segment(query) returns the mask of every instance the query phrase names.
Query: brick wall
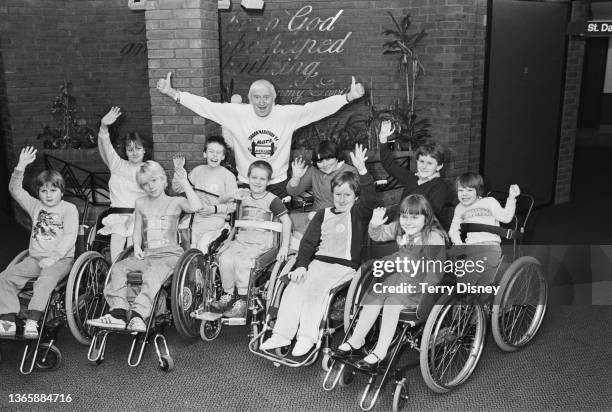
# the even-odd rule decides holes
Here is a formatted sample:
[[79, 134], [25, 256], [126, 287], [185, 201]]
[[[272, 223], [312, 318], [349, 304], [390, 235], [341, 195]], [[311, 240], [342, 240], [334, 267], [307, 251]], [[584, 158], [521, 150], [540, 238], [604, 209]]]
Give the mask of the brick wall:
[[175, 88], [215, 100], [219, 100], [219, 58], [217, 0], [161, 0], [147, 2], [146, 19], [146, 30], [148, 53], [149, 81], [153, 137], [155, 145], [156, 159], [169, 171], [172, 167], [171, 160], [173, 153], [182, 152], [187, 156], [187, 169], [202, 162], [202, 151], [206, 135], [219, 132], [217, 125], [198, 116], [184, 107], [176, 105], [173, 100], [159, 93], [156, 89], [156, 82], [169, 72], [173, 72], [172, 82]]
[[[125, 0], [63, 0], [60, 6], [56, 0], [4, 0], [0, 8], [0, 40], [4, 71], [3, 75], [8, 104], [3, 123], [7, 130], [5, 143], [13, 155], [21, 147], [28, 144], [42, 145], [35, 140], [43, 125], [55, 126], [56, 122], [51, 113], [51, 104], [59, 92], [58, 88], [65, 80], [72, 83], [72, 94], [76, 97], [79, 110], [76, 119], [85, 119], [89, 127], [96, 128], [98, 120], [113, 105], [120, 106], [124, 115], [119, 132], [136, 131], [147, 136], [151, 134], [144, 19], [144, 14], [130, 11]], [[16, 159], [10, 156], [11, 163]]]

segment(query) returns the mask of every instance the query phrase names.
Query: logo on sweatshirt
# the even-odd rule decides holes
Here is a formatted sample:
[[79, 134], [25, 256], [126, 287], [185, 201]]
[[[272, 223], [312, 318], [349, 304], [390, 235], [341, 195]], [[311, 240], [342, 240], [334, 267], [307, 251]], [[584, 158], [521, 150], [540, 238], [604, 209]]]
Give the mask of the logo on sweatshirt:
[[38, 215], [36, 222], [33, 226], [32, 231], [32, 238], [39, 240], [45, 240], [47, 241], [55, 239], [63, 228], [63, 223], [59, 214], [55, 213], [50, 213], [44, 210], [41, 210]]
[[249, 145], [248, 149], [252, 156], [262, 159], [267, 159], [273, 156], [278, 147], [279, 137], [269, 130], [257, 130], [248, 137]]

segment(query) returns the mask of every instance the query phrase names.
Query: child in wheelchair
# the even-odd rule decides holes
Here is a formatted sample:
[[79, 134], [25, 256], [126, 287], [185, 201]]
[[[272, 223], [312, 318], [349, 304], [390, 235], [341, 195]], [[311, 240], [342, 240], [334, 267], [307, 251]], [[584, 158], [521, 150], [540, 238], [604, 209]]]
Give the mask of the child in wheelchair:
[[[104, 293], [111, 312], [100, 318], [88, 321], [89, 325], [109, 329], [126, 329], [133, 332], [146, 332], [144, 320], [152, 311], [153, 300], [161, 287], [171, 274], [184, 249], [177, 243], [178, 222], [181, 212], [192, 213], [202, 209], [202, 204], [188, 182], [186, 170], [182, 169], [177, 171], [177, 178], [185, 190], [187, 198], [166, 196], [167, 179], [164, 169], [156, 162], [149, 160], [142, 165], [136, 175], [136, 179], [147, 195], [136, 201], [133, 240], [134, 252], [132, 256], [113, 265], [109, 283], [105, 287]], [[128, 272], [143, 271], [142, 287], [131, 306], [128, 302], [126, 281]], [[207, 211], [213, 210], [212, 206], [207, 206]], [[129, 310], [130, 318], [127, 324]]]
[[[198, 195], [203, 205], [213, 207], [213, 212], [208, 214], [199, 212], [194, 215], [191, 229], [192, 247], [196, 247], [206, 254], [209, 244], [218, 237], [225, 224], [227, 214], [234, 212], [233, 203], [219, 203], [220, 195], [233, 194], [238, 190], [235, 176], [221, 164], [225, 159], [228, 149], [226, 142], [221, 136], [211, 136], [206, 139], [205, 148], [203, 154], [206, 164], [196, 166], [188, 175], [189, 181]], [[186, 163], [183, 154], [173, 157], [175, 169], [182, 169]], [[172, 182], [172, 189], [178, 193], [185, 192], [175, 173]]]
[[297, 340], [292, 352], [292, 356], [302, 356], [308, 353], [316, 343], [325, 299], [334, 286], [345, 282], [353, 276], [359, 264], [361, 250], [367, 226], [377, 201], [372, 177], [367, 172], [365, 164], [367, 150], [358, 145], [351, 155], [351, 159], [359, 174], [347, 171], [335, 176], [331, 183], [334, 202], [334, 206], [317, 211], [309, 225], [301, 242], [295, 268], [290, 274], [291, 281], [283, 293], [272, 336], [261, 345], [260, 349], [267, 350], [288, 346], [297, 334]]
[[[377, 292], [373, 289], [369, 290], [360, 303], [362, 307], [358, 320], [350, 338], [340, 345], [331, 355], [338, 359], [344, 359], [357, 353], [366, 344], [366, 336], [375, 323], [382, 309], [382, 318], [377, 342], [372, 352], [355, 365], [360, 369], [369, 371], [375, 369], [386, 356], [396, 330], [401, 310], [408, 305], [419, 305], [423, 295], [418, 287], [420, 283], [437, 284], [442, 274], [420, 269], [418, 273], [408, 271], [402, 272], [388, 272], [376, 281], [384, 286], [398, 286], [404, 284], [415, 285], [416, 293], [386, 293], [384, 288]], [[399, 251], [380, 260], [381, 262], [390, 261], [395, 262], [397, 258], [418, 261], [423, 258], [427, 261], [443, 261], [447, 237], [436, 217], [430, 203], [422, 194], [412, 194], [403, 199], [400, 205], [399, 220], [386, 225], [385, 208], [375, 208], [368, 230], [370, 237], [376, 241], [387, 241], [395, 239], [399, 247]]]
[[472, 231], [463, 236], [461, 232], [461, 224], [466, 223], [500, 227], [500, 222], [507, 223], [513, 219], [516, 207], [516, 199], [520, 194], [519, 186], [514, 184], [509, 187], [509, 195], [503, 208], [494, 197], [483, 197], [484, 191], [484, 179], [477, 173], [464, 173], [457, 178], [456, 184], [459, 203], [456, 207], [449, 231], [449, 236], [454, 246], [448, 253], [452, 255], [459, 256], [465, 255], [466, 260], [473, 261], [479, 260], [484, 267], [482, 272], [474, 271], [466, 274], [461, 278], [461, 282], [485, 285], [493, 283], [495, 272], [500, 262], [502, 253], [500, 236], [493, 233]]
[[13, 172], [9, 185], [9, 190], [13, 198], [28, 214], [33, 222], [27, 258], [0, 273], [0, 336], [10, 337], [16, 334], [16, 317], [20, 310], [18, 293], [30, 279], [35, 279], [33, 294], [28, 306], [23, 337], [27, 339], [38, 339], [38, 322], [42, 316], [50, 296], [59, 281], [69, 273], [73, 261], [78, 230], [78, 212], [75, 205], [62, 200], [65, 188], [65, 181], [59, 172], [52, 170], [45, 170], [36, 177], [36, 189], [38, 199], [32, 197], [22, 187], [24, 172], [27, 166], [36, 160], [36, 150], [32, 147], [26, 147], [21, 151], [18, 163]]
[[102, 118], [98, 138], [98, 146], [101, 158], [110, 170], [111, 174], [108, 184], [111, 203], [111, 213], [102, 220], [103, 227], [97, 231], [102, 235], [110, 235], [110, 253], [111, 261], [115, 260], [126, 244], [130, 245], [131, 238], [134, 226], [134, 218], [133, 211], [136, 199], [147, 195], [136, 180], [136, 174], [145, 159], [146, 152], [144, 139], [137, 133], [129, 133], [125, 136], [123, 144], [127, 160], [122, 159], [115, 150], [110, 139], [109, 128], [121, 115], [120, 107], [112, 107], [110, 111]]
[[[246, 316], [247, 306], [247, 297], [250, 273], [254, 265], [254, 259], [272, 247], [275, 234], [265, 230], [241, 228], [237, 232], [233, 241], [219, 254], [219, 267], [224, 294], [212, 305], [214, 309], [229, 318], [241, 318]], [[279, 262], [286, 260], [288, 254], [291, 231], [291, 221], [287, 213], [287, 209], [279, 197], [266, 190], [268, 182], [272, 175], [272, 168], [269, 163], [261, 160], [252, 163], [248, 168], [249, 189], [240, 189], [234, 194], [220, 197], [222, 202], [236, 200], [241, 201], [239, 218], [245, 220], [268, 221], [278, 219], [282, 224], [282, 230], [280, 247], [276, 258]], [[233, 294], [236, 288], [237, 295]]]

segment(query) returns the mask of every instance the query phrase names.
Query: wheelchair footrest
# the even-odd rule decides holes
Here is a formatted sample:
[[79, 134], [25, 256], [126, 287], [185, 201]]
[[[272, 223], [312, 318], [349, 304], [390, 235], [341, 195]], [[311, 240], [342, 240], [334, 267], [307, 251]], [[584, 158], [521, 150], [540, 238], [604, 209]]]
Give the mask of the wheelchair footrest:
[[191, 313], [191, 317], [201, 320], [206, 321], [216, 321], [223, 317], [222, 313], [218, 313], [207, 311], [197, 311]]
[[246, 318], [223, 318], [222, 320], [222, 324], [225, 325], [235, 326], [240, 325], [246, 325]]

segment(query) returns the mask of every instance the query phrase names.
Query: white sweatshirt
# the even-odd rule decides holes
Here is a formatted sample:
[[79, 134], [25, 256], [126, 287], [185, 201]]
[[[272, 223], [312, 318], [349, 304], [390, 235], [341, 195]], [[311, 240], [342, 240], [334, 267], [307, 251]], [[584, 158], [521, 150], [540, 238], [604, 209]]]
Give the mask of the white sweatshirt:
[[[514, 215], [516, 206], [516, 199], [512, 198], [508, 198], [504, 209], [494, 197], [485, 197], [479, 199], [469, 206], [465, 206], [460, 203], [456, 206], [453, 219], [449, 231], [449, 235], [453, 244], [464, 244], [461, 240], [460, 235], [460, 223], [475, 223], [499, 226], [499, 222], [507, 223], [511, 221]], [[495, 243], [499, 244], [501, 240], [499, 236], [488, 232], [470, 232], [467, 235], [465, 244], [471, 244]]]
[[289, 166], [292, 134], [296, 130], [304, 126], [322, 119], [336, 112], [347, 103], [346, 97], [342, 95], [333, 96], [303, 105], [275, 105], [269, 115], [265, 117], [258, 116], [250, 104], [215, 103], [203, 97], [197, 96], [187, 92], [180, 92], [180, 103], [197, 114], [219, 124], [230, 132], [234, 141], [227, 143], [234, 148], [239, 181], [248, 183], [247, 173], [249, 165], [256, 160], [264, 160], [270, 163], [274, 170], [269, 185], [286, 180]]

